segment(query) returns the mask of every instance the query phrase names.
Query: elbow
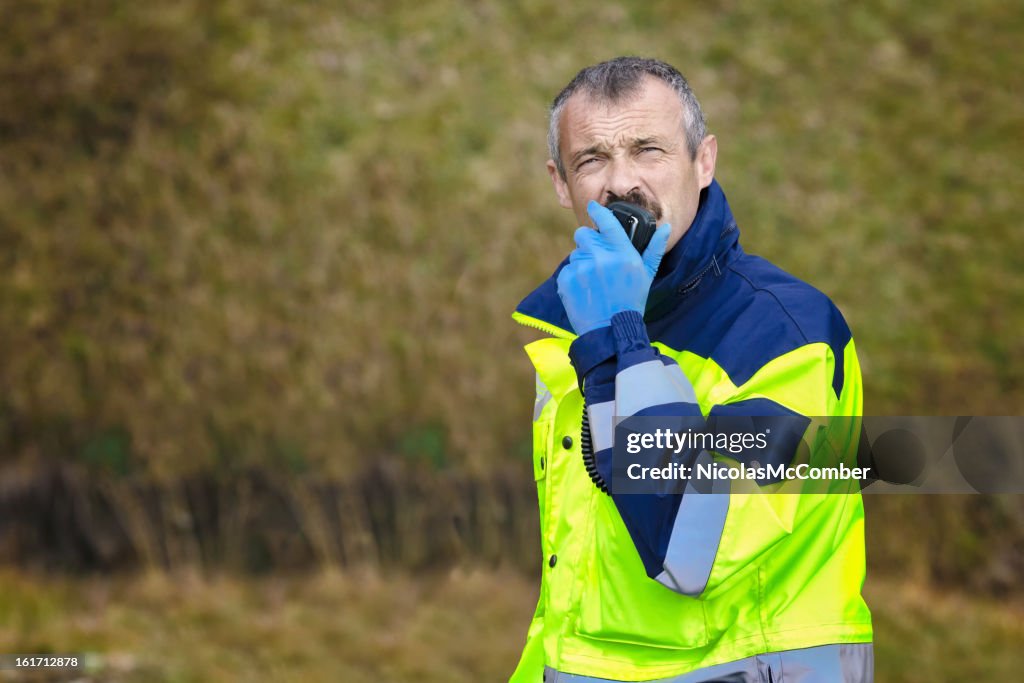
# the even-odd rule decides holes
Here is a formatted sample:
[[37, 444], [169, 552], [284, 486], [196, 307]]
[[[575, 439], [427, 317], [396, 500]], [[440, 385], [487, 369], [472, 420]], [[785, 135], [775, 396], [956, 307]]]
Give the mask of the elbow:
[[706, 591], [710, 572], [703, 571], [701, 568], [672, 566], [667, 561], [660, 572], [656, 575], [651, 577], [660, 584], [679, 594], [698, 599], [702, 597]]

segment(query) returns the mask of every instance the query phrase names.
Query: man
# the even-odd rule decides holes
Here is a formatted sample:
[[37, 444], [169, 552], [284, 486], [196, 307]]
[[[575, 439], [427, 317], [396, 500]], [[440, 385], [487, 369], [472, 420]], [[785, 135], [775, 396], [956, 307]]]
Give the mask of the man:
[[[534, 471], [538, 488], [544, 561], [540, 599], [514, 681], [657, 681], [679, 683], [703, 681], [871, 681], [873, 676], [871, 615], [860, 594], [864, 576], [863, 508], [855, 481], [839, 495], [730, 492], [705, 494], [623, 495], [611, 488], [614, 417], [654, 415], [701, 420], [731, 416], [799, 419], [818, 426], [821, 416], [858, 416], [861, 410], [861, 377], [852, 336], [840, 313], [823, 294], [761, 259], [744, 253], [723, 191], [714, 179], [717, 143], [686, 80], [670, 65], [650, 59], [619, 58], [583, 69], [554, 100], [550, 117], [548, 169], [560, 204], [575, 214], [577, 247], [552, 276], [522, 302], [512, 317], [551, 336], [526, 346], [537, 371], [537, 399], [534, 410]], [[661, 224], [643, 255], [633, 247], [606, 204], [620, 199], [648, 209]], [[844, 451], [856, 446], [857, 429], [829, 426], [807, 431], [812, 459], [830, 449]], [[728, 462], [721, 453], [700, 452], [699, 462]], [[791, 463], [793, 450], [768, 456]], [[731, 456], [752, 467], [758, 464], [744, 454]]]

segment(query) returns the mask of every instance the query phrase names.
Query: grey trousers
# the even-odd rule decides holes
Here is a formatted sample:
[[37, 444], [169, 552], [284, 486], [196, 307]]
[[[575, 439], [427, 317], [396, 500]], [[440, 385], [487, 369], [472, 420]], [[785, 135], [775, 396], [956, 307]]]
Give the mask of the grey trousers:
[[[646, 683], [873, 683], [874, 660], [872, 643], [854, 644], [837, 644], [763, 654], [713, 666], [675, 677], [652, 680]], [[545, 683], [615, 683], [607, 679], [564, 673], [547, 667], [543, 678]]]

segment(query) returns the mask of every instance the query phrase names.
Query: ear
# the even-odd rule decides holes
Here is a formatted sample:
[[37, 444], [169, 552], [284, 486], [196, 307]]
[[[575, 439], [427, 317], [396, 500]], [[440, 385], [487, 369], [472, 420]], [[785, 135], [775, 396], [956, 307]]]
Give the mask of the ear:
[[561, 176], [554, 161], [550, 159], [546, 162], [546, 166], [554, 186], [555, 191], [558, 197], [560, 205], [564, 208], [571, 209], [572, 205], [567, 182]]
[[701, 189], [708, 187], [713, 179], [716, 165], [717, 153], [717, 138], [713, 135], [707, 135], [698, 148], [696, 158], [694, 162], [696, 174]]

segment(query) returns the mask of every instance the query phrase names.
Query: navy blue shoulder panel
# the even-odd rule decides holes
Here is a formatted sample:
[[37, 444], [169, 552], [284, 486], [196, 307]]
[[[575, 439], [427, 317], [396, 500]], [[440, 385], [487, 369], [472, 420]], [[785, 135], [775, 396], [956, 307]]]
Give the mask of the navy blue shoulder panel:
[[832, 387], [837, 397], [841, 394], [844, 382], [843, 353], [852, 335], [842, 315], [828, 297], [816, 289], [761, 258], [740, 253], [719, 275], [710, 276], [665, 319], [651, 329], [652, 337], [675, 349], [686, 350], [716, 362], [737, 386], [746, 382], [762, 367], [773, 359], [809, 343], [827, 343], [836, 359]]
[[574, 331], [557, 291], [557, 278], [562, 269], [568, 264], [569, 260], [567, 256], [557, 267], [552, 275], [522, 300], [515, 311], [554, 325], [568, 331]]

